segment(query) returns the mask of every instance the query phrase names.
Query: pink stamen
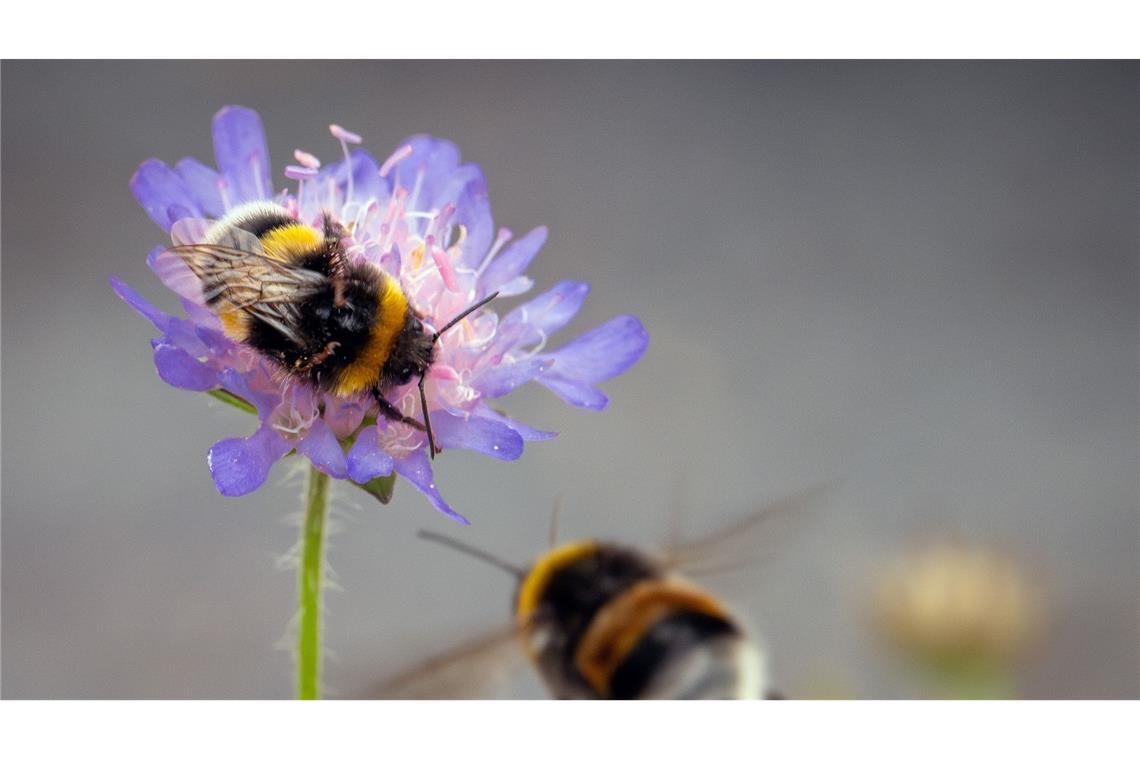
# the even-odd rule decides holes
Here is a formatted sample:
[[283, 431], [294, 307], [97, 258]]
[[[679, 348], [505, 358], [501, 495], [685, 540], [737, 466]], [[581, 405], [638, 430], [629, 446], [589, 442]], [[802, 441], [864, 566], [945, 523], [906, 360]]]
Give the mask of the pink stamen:
[[287, 178], [294, 180], [300, 181], [317, 178], [319, 172], [314, 168], [291, 165], [285, 168], [284, 173]]
[[441, 248], [434, 245], [434, 240], [430, 235], [425, 243], [431, 249], [432, 257], [441, 275], [445, 286], [449, 291], [456, 292], [459, 290], [459, 286], [452, 263], [446, 252]]
[[456, 381], [461, 380], [461, 377], [451, 366], [436, 362], [429, 368], [429, 376], [435, 379], [450, 381]]
[[362, 138], [358, 135], [348, 131], [336, 124], [331, 124], [329, 128], [332, 135], [340, 141], [345, 161], [345, 166], [347, 174], [345, 204], [352, 203], [353, 199], [354, 181], [354, 174], [348, 144], [361, 144]]
[[440, 211], [434, 220], [432, 230], [434, 234], [439, 235], [447, 229], [450, 219], [456, 211], [456, 207], [454, 203], [447, 203]]
[[404, 145], [391, 154], [384, 162], [379, 171], [380, 178], [386, 178], [389, 172], [401, 161], [411, 155], [413, 151], [411, 145]]
[[296, 148], [294, 151], [295, 160], [302, 166], [311, 169], [319, 169], [321, 162], [314, 155]]
[[361, 136], [351, 132], [336, 124], [329, 124], [330, 133], [337, 139], [343, 142], [353, 144], [360, 144], [362, 140]]

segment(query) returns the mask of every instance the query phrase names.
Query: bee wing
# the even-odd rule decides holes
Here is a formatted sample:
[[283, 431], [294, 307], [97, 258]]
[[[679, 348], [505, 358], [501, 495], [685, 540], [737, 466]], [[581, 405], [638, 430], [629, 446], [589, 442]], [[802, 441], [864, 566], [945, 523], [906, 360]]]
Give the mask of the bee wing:
[[518, 644], [517, 630], [513, 625], [472, 639], [454, 648], [424, 661], [383, 682], [365, 696], [371, 699], [453, 699], [474, 698], [490, 690], [494, 683], [512, 674], [523, 661]]
[[176, 292], [219, 313], [241, 310], [253, 317], [272, 326], [296, 343], [303, 344], [303, 338], [293, 326], [298, 322], [297, 304], [327, 286], [327, 278], [319, 273], [266, 257], [260, 242], [254, 235], [237, 228], [218, 230], [212, 221], [201, 219], [181, 219], [172, 228], [172, 246], [161, 253], [154, 261], [155, 272]]
[[265, 256], [264, 249], [256, 236], [237, 227], [217, 228], [217, 221], [201, 218], [184, 218], [175, 222], [171, 229], [171, 247], [156, 252], [149, 258], [149, 264], [159, 278], [170, 288], [186, 299], [201, 306], [207, 306], [216, 311], [226, 311], [229, 304], [217, 304], [210, 306], [204, 296], [202, 279], [199, 274], [188, 265], [187, 256], [179, 253], [195, 246], [204, 245], [221, 246], [261, 257]]
[[696, 539], [677, 543], [665, 550], [664, 559], [666, 567], [692, 577], [708, 576], [728, 573], [758, 565], [780, 544], [786, 544], [789, 533], [801, 523], [810, 509], [820, 503], [824, 495], [834, 487], [832, 483], [824, 483], [763, 505], [745, 517], [721, 529]]

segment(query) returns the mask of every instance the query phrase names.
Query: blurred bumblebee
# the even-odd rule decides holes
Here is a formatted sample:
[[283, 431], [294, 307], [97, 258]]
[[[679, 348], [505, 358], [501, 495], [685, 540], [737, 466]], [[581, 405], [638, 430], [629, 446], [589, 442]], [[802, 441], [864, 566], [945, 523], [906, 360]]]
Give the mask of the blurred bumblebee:
[[516, 567], [483, 551], [436, 533], [420, 532], [421, 537], [444, 544], [503, 569], [517, 578], [510, 626], [425, 662], [385, 683], [371, 695], [386, 698], [447, 698], [474, 690], [500, 670], [513, 649], [523, 651], [537, 671], [550, 694], [557, 699], [749, 699], [779, 696], [767, 688], [766, 658], [761, 647], [719, 597], [690, 581], [686, 575], [720, 571], [741, 565], [739, 551], [750, 543], [751, 529], [802, 497], [769, 507], [718, 534], [678, 547], [659, 559], [633, 547], [602, 541], [577, 541], [553, 546], [526, 568]]
[[[432, 457], [437, 452], [427, 408], [424, 380], [435, 359], [435, 345], [440, 335], [497, 296], [497, 292], [472, 305], [437, 331], [427, 332], [422, 318], [411, 305], [398, 282], [371, 263], [350, 260], [342, 243], [346, 230], [326, 212], [320, 229], [299, 222], [282, 206], [268, 202], [252, 202], [236, 207], [219, 220], [182, 219], [173, 226], [170, 252], [186, 265], [200, 283], [202, 303], [218, 315], [226, 335], [265, 356], [290, 377], [341, 397], [370, 391], [384, 416], [426, 432]], [[383, 391], [404, 385], [418, 375], [423, 422], [405, 416], [384, 397]]]

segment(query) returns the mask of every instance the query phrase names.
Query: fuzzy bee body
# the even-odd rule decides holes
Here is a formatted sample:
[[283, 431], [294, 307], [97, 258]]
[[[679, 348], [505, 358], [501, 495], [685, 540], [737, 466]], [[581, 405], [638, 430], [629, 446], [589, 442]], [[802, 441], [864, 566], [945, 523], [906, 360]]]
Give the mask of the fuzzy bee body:
[[557, 547], [541, 557], [521, 578], [515, 604], [516, 624], [524, 646], [553, 696], [568, 699], [737, 699], [761, 697], [764, 677], [760, 651], [721, 603], [709, 593], [667, 572], [649, 557], [636, 550], [608, 543], [582, 542]]
[[386, 698], [465, 698], [497, 681], [524, 653], [552, 697], [565, 699], [783, 699], [781, 693], [769, 687], [766, 655], [759, 639], [747, 629], [720, 598], [689, 579], [753, 567], [757, 550], [779, 537], [793, 516], [798, 516], [829, 487], [824, 484], [766, 504], [723, 529], [689, 541], [675, 541], [659, 554], [612, 542], [587, 540], [556, 544], [553, 520], [549, 549], [524, 568], [477, 547], [429, 530], [417, 535], [494, 566], [517, 579], [510, 623], [419, 663], [382, 682], [370, 695]]
[[[219, 256], [220, 248], [247, 254], [226, 259], [223, 266], [197, 264], [207, 305], [219, 312], [227, 336], [244, 343], [276, 362], [284, 371], [336, 395], [349, 396], [371, 388], [404, 384], [433, 361], [433, 345], [396, 281], [369, 264], [348, 262], [341, 246], [339, 227], [326, 219], [323, 231], [298, 222], [282, 207], [268, 202], [240, 205], [208, 229], [201, 246], [190, 246], [184, 258], [192, 267], [206, 255]], [[248, 251], [252, 246], [241, 241], [256, 240], [261, 250]]]
[[[266, 201], [239, 205], [218, 221], [182, 220], [171, 229], [175, 244], [170, 250], [188, 267], [200, 284], [203, 304], [217, 313], [227, 336], [267, 357], [286, 374], [323, 391], [344, 397], [371, 391], [383, 415], [428, 432], [431, 454], [435, 453], [423, 384], [424, 376], [435, 360], [435, 342], [441, 332], [495, 296], [480, 301], [440, 330], [428, 333], [397, 281], [369, 262], [350, 260], [342, 244], [343, 228], [326, 214], [320, 229], [299, 222], [283, 207]], [[418, 375], [425, 423], [407, 417], [386, 401], [382, 391], [407, 384]]]

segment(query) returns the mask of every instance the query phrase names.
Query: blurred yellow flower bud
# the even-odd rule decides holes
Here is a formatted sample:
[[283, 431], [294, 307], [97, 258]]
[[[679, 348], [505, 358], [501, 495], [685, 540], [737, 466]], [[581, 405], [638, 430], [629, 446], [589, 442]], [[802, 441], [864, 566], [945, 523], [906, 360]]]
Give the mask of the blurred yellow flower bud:
[[941, 543], [899, 558], [888, 567], [878, 586], [875, 609], [877, 623], [892, 642], [917, 659], [941, 667], [975, 667], [1006, 668], [1022, 655], [1041, 628], [1042, 604], [1038, 589], [1012, 558], [983, 547], [952, 543]]

